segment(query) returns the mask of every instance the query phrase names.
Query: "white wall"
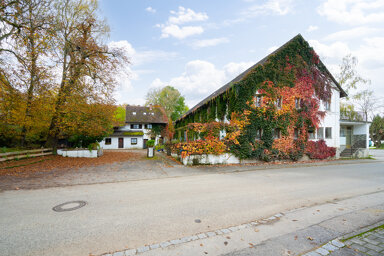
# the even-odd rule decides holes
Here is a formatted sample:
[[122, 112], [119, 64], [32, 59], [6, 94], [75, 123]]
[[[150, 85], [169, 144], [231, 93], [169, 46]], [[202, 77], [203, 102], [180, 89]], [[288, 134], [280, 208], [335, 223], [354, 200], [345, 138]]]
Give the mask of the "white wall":
[[[124, 140], [124, 149], [142, 149], [143, 147], [143, 138], [142, 136], [134, 137], [120, 136], [122, 137], [107, 137], [103, 139], [104, 140], [100, 142], [100, 146], [104, 149], [119, 149], [118, 144], [118, 140], [119, 138], [123, 138]], [[111, 138], [111, 143], [110, 145], [106, 145], [105, 143], [105, 139], [107, 138]], [[137, 138], [137, 144], [131, 144], [131, 138]]]
[[[330, 110], [326, 111], [326, 114], [324, 118], [320, 123], [319, 127], [324, 127], [324, 139], [327, 145], [333, 147], [340, 147], [340, 99], [339, 95], [340, 95], [339, 91], [335, 89], [332, 89], [332, 93]], [[325, 136], [325, 128], [328, 127], [332, 127], [332, 138], [330, 139], [326, 139]], [[324, 105], [322, 101], [319, 110], [321, 111], [325, 111]]]

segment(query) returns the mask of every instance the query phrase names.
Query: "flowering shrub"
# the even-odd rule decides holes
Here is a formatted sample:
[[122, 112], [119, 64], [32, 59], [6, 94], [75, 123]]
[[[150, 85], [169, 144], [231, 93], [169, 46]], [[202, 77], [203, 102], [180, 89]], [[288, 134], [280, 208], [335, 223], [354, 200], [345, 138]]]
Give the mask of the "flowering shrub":
[[336, 153], [336, 149], [333, 147], [328, 147], [323, 139], [318, 141], [308, 141], [306, 149], [306, 152], [311, 159], [326, 159], [330, 157], [334, 157]]

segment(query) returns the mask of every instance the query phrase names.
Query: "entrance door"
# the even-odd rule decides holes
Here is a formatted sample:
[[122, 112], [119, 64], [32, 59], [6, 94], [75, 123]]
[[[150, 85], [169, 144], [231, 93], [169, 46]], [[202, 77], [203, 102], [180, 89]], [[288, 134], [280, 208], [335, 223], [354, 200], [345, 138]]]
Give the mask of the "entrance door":
[[147, 147], [147, 143], [148, 139], [144, 139], [143, 142], [143, 148], [146, 149]]
[[347, 127], [346, 128], [346, 148], [351, 148], [352, 138], [352, 128], [353, 127], [349, 126]]
[[124, 148], [124, 138], [118, 138], [118, 148]]

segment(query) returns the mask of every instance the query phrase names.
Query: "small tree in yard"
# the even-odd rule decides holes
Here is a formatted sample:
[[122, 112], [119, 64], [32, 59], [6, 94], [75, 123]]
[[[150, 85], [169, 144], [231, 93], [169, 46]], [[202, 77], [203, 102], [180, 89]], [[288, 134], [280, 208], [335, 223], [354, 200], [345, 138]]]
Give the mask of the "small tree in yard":
[[376, 115], [373, 119], [370, 128], [370, 136], [372, 140], [377, 148], [380, 148], [381, 144], [381, 140], [383, 140], [384, 138], [384, 118], [378, 115]]

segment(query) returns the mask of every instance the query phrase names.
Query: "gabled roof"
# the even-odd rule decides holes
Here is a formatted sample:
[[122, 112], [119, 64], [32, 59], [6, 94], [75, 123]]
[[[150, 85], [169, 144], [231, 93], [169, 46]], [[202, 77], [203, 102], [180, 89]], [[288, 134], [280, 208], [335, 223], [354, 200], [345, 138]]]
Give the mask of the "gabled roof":
[[128, 123], [149, 123], [166, 124], [168, 123], [168, 119], [164, 110], [161, 106], [137, 106], [127, 105], [126, 108], [126, 118], [125, 122]]
[[[262, 64], [266, 63], [270, 56], [271, 56], [282, 50], [282, 49], [288, 45], [293, 41], [299, 39], [306, 40], [300, 35], [302, 34], [298, 34], [290, 40], [280, 47], [249, 68], [245, 71], [223, 86], [204, 99], [192, 108], [179, 118], [176, 122], [184, 118], [212, 100], [218, 96], [222, 94], [232, 87], [234, 84], [240, 81], [253, 70], [259, 65], [264, 65]], [[325, 68], [327, 73], [331, 79], [335, 84], [340, 92], [340, 97], [346, 97], [347, 95], [333, 76], [321, 61], [322, 66], [323, 64]]]

